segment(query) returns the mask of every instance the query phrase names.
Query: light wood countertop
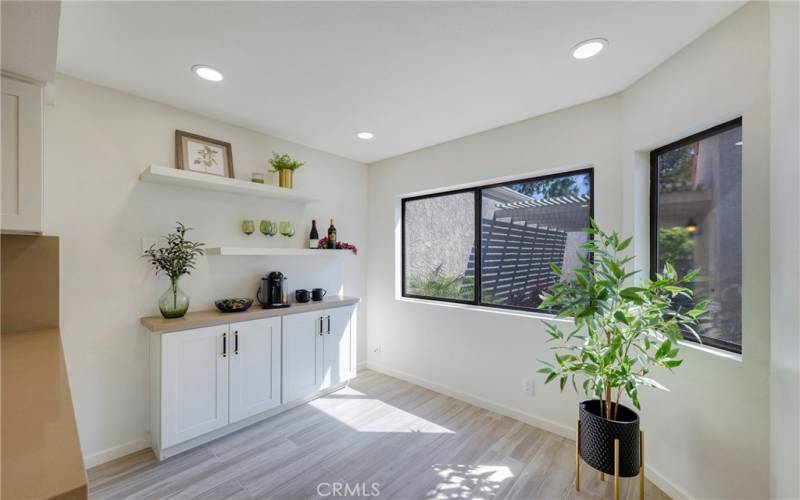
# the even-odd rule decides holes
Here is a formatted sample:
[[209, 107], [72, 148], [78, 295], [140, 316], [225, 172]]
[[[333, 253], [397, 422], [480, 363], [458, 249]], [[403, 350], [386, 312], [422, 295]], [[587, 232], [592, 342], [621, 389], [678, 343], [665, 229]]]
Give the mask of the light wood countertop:
[[360, 298], [332, 296], [319, 302], [297, 303], [291, 303], [290, 308], [264, 309], [256, 302], [248, 311], [235, 313], [222, 313], [215, 309], [187, 313], [183, 318], [167, 319], [160, 316], [143, 317], [140, 321], [150, 332], [159, 334], [196, 328], [271, 317], [281, 316], [357, 304]]
[[70, 392], [59, 330], [54, 328], [16, 333], [1, 333], [2, 384], [1, 436], [2, 442], [2, 484], [0, 496], [4, 499], [75, 499], [87, 497], [87, 482]]

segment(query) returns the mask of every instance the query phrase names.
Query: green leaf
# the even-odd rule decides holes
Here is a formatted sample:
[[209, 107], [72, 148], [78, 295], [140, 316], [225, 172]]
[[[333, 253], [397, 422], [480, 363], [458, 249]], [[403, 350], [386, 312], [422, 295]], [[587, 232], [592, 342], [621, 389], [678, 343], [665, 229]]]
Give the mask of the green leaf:
[[670, 340], [666, 339], [660, 346], [655, 354], [655, 358], [658, 359], [665, 357], [671, 351], [672, 347]]
[[703, 300], [695, 305], [691, 310], [686, 313], [689, 316], [693, 318], [697, 318], [706, 312], [707, 307], [710, 301], [708, 300]]
[[552, 372], [546, 377], [545, 384], [546, 384], [550, 382], [558, 376], [556, 372]]
[[618, 251], [622, 251], [626, 249], [629, 246], [633, 239], [633, 237], [631, 236], [620, 243], [616, 246], [616, 250]]

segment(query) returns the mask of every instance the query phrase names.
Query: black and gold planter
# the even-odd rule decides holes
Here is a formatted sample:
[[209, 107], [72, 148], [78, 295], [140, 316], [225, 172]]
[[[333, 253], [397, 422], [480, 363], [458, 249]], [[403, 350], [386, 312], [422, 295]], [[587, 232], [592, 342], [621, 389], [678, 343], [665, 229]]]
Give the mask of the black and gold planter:
[[587, 400], [579, 404], [579, 417], [576, 435], [576, 491], [580, 489], [580, 464], [582, 460], [601, 473], [601, 481], [606, 473], [614, 476], [614, 499], [619, 499], [619, 477], [640, 477], [640, 499], [644, 500], [644, 468], [643, 435], [639, 427], [639, 417], [634, 411], [622, 405], [617, 410], [616, 405], [612, 403], [612, 414], [616, 412], [616, 418], [612, 420], [601, 416], [602, 400]]

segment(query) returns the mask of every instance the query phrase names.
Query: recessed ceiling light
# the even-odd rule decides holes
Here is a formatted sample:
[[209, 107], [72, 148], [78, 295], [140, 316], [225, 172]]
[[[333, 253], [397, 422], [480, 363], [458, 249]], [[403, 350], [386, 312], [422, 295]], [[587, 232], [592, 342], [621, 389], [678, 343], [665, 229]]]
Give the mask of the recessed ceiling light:
[[608, 40], [601, 38], [594, 38], [578, 43], [572, 50], [572, 56], [577, 59], [586, 59], [594, 56], [603, 50], [608, 43]]
[[367, 140], [371, 139], [374, 137], [373, 133], [369, 132], [360, 132], [356, 134], [359, 139]]
[[223, 80], [223, 76], [220, 71], [210, 66], [204, 65], [194, 65], [191, 69], [199, 77], [209, 81], [216, 82]]

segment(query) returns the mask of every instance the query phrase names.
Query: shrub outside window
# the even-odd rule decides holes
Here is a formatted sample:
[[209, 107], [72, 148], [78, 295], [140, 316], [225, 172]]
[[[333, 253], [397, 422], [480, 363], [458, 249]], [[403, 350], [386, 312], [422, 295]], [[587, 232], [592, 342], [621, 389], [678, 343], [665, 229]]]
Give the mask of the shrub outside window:
[[583, 231], [593, 214], [593, 169], [575, 171], [402, 199], [402, 296], [521, 310], [539, 311], [540, 294], [556, 282], [557, 278], [549, 264], [554, 263], [569, 273], [580, 265], [578, 254], [586, 252], [580, 248], [588, 237]]
[[[651, 276], [661, 270], [666, 262], [672, 263], [680, 274], [699, 267], [699, 275], [691, 286], [696, 301], [710, 299], [708, 311], [704, 316], [697, 332], [704, 344], [741, 354], [742, 336], [741, 327], [742, 283], [742, 122], [740, 118], [654, 150], [651, 154]], [[676, 302], [678, 308], [691, 308], [691, 301], [679, 298]], [[686, 334], [686, 340], [696, 340], [692, 335]]]

